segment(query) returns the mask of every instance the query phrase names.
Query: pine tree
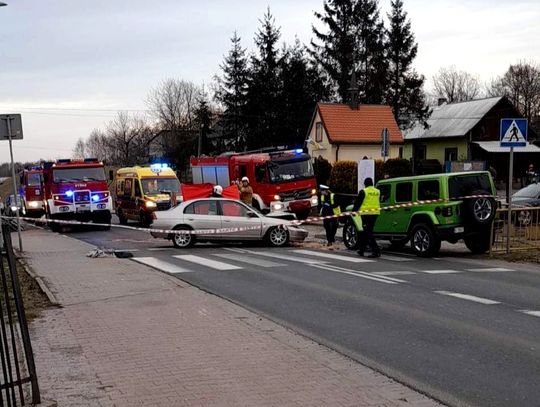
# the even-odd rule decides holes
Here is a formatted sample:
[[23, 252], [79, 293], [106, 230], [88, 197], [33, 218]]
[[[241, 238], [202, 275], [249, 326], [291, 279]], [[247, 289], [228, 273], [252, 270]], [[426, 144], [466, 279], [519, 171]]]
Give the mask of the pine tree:
[[279, 28], [275, 27], [275, 22], [269, 7], [261, 22], [261, 26], [255, 37], [255, 43], [257, 47], [257, 54], [252, 56], [250, 63], [250, 77], [247, 95], [246, 114], [246, 119], [248, 126], [247, 146], [251, 149], [274, 145], [278, 135], [279, 122], [278, 117], [280, 84], [278, 75], [279, 53], [277, 46], [280, 36]]
[[245, 50], [241, 45], [241, 39], [235, 31], [231, 40], [232, 45], [230, 50], [220, 67], [222, 71], [222, 77], [216, 77], [217, 87], [215, 97], [223, 106], [225, 110], [221, 120], [223, 131], [224, 142], [222, 148], [240, 151], [245, 149], [246, 141], [246, 121], [244, 116], [246, 107], [249, 75], [248, 64]]
[[281, 126], [278, 138], [278, 144], [293, 146], [302, 146], [306, 136], [306, 132], [310, 123], [316, 103], [328, 97], [328, 91], [314, 64], [308, 59], [306, 49], [297, 39], [292, 47], [284, 47], [280, 61], [279, 78], [281, 86], [279, 122]]
[[379, 15], [378, 0], [326, 0], [324, 4], [324, 13], [315, 12], [315, 16], [327, 27], [325, 32], [313, 27], [315, 37], [320, 43], [312, 41], [311, 53], [328, 77], [332, 80], [337, 99], [345, 103], [348, 98], [348, 91], [353, 70], [356, 74], [360, 91], [359, 100], [364, 103], [379, 103], [383, 102], [387, 78], [386, 60], [384, 45], [384, 27]]
[[425, 78], [413, 69], [412, 64], [417, 54], [418, 47], [411, 29], [411, 22], [407, 18], [407, 14], [404, 9], [402, 0], [392, 0], [391, 5], [391, 11], [388, 15], [390, 25], [387, 35], [387, 54], [389, 65], [389, 84], [386, 97], [387, 103], [391, 105], [398, 124], [402, 128], [407, 128], [416, 120], [424, 122], [428, 115], [429, 110], [426, 105], [425, 96], [422, 90]]
[[194, 112], [195, 119], [195, 123], [199, 132], [198, 137], [198, 155], [214, 153], [213, 148], [208, 138], [211, 130], [213, 114], [208, 102], [206, 93], [203, 89], [197, 101], [197, 105]]

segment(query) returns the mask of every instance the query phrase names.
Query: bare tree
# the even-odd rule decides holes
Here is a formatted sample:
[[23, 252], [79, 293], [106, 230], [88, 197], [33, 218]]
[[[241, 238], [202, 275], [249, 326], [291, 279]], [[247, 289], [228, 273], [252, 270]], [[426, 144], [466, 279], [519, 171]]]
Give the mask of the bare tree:
[[82, 159], [86, 157], [86, 144], [85, 140], [81, 136], [77, 141], [74, 148], [73, 149], [73, 158], [76, 159]]
[[492, 81], [488, 86], [488, 94], [495, 96], [507, 96], [510, 100], [525, 117], [532, 121], [540, 115], [540, 63], [521, 61], [516, 64], [510, 66], [504, 75]]
[[441, 68], [436, 75], [432, 76], [435, 97], [444, 98], [450, 103], [461, 102], [471, 100], [481, 95], [480, 83], [477, 77], [470, 74], [464, 71], [458, 71], [454, 65], [446, 68]]
[[187, 170], [189, 157], [197, 152], [197, 144], [196, 140], [199, 134], [199, 129], [196, 122], [196, 115], [197, 103], [201, 95], [201, 88], [190, 82], [178, 79], [167, 79], [156, 88], [151, 90], [147, 99], [147, 104], [151, 109], [161, 131], [159, 142], [165, 155], [170, 158], [181, 172]]

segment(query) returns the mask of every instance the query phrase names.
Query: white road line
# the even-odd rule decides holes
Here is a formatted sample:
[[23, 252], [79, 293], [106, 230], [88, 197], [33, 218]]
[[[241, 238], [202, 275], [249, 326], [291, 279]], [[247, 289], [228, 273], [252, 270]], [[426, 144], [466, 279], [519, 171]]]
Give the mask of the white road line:
[[335, 272], [339, 273], [367, 279], [383, 283], [390, 284], [398, 284], [399, 281], [392, 281], [392, 279], [375, 276], [368, 273], [358, 272], [351, 270], [344, 269], [333, 267], [328, 267], [328, 265], [318, 264], [312, 264], [312, 266], [321, 269], [325, 271]]
[[243, 269], [241, 267], [226, 263], [209, 259], [203, 257], [192, 255], [176, 255], [172, 257], [182, 260], [198, 264], [209, 267], [214, 269], [223, 271], [228, 270], [234, 270]]
[[528, 310], [519, 310], [518, 312], [533, 316], [538, 317], [540, 317], [540, 311]]
[[443, 269], [441, 270], [416, 270], [417, 272], [429, 274], [444, 274], [461, 273], [461, 271], [455, 270], [449, 270]]
[[384, 276], [401, 275], [412, 275], [416, 274], [415, 272], [411, 271], [381, 271], [379, 272], [372, 272], [372, 274]]
[[116, 252], [137, 252], [140, 250], [138, 249], [113, 249], [115, 253]]
[[320, 264], [322, 261], [319, 259], [311, 259], [294, 256], [287, 255], [279, 253], [271, 253], [256, 251], [244, 250], [238, 253], [247, 253], [262, 256], [274, 258], [282, 260], [286, 260], [308, 264]]
[[172, 249], [172, 247], [163, 248], [159, 248], [159, 247], [157, 248], [149, 248], [146, 250], [151, 251], [163, 251]]
[[169, 263], [153, 257], [132, 257], [131, 260], [151, 267], [168, 273], [174, 274], [181, 273], [192, 272], [192, 270], [188, 270], [171, 263]]
[[359, 256], [355, 257], [350, 256], [333, 254], [324, 252], [320, 252], [308, 250], [293, 250], [294, 253], [312, 256], [325, 258], [338, 260], [356, 263], [373, 262], [373, 260], [366, 259]]
[[249, 264], [254, 265], [265, 268], [274, 267], [286, 266], [286, 264], [278, 263], [273, 262], [244, 255], [240, 256], [236, 254], [225, 254], [221, 253], [219, 254], [213, 254], [213, 256], [216, 256], [230, 260], [236, 261]]
[[415, 259], [407, 257], [392, 256], [384, 254], [382, 254], [381, 257], [382, 259], [387, 260], [400, 262], [409, 261], [415, 261]]
[[402, 252], [398, 252], [392, 251], [384, 250], [385, 253], [395, 254], [395, 255], [411, 257], [417, 258], [418, 257], [414, 254]]
[[481, 303], [487, 305], [491, 305], [500, 304], [500, 302], [484, 298], [474, 296], [465, 294], [451, 292], [445, 291], [433, 291], [438, 294], [454, 297], [479, 303]]
[[342, 271], [346, 271], [358, 274], [365, 275], [376, 278], [394, 282], [397, 283], [406, 283], [406, 281], [404, 280], [398, 279], [396, 278], [379, 275], [375, 275], [371, 272], [367, 272], [353, 269], [349, 269], [333, 265], [322, 264], [323, 267], [328, 267], [333, 269]]
[[516, 270], [505, 268], [500, 268], [494, 267], [496, 268], [478, 268], [466, 269], [466, 271], [475, 272], [505, 272], [514, 271]]

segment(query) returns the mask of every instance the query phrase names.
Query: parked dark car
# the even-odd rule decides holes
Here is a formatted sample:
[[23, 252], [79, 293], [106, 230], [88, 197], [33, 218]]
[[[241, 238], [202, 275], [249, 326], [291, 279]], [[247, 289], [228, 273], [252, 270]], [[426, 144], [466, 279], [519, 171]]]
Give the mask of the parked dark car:
[[[515, 215], [511, 217], [515, 220], [515, 224], [519, 226], [528, 226], [532, 224], [538, 224], [540, 215], [540, 209], [533, 209], [533, 207], [540, 207], [540, 183], [533, 183], [521, 189], [512, 195], [512, 210], [515, 211]], [[530, 207], [532, 208], [530, 210], [526, 210], [526, 208]]]

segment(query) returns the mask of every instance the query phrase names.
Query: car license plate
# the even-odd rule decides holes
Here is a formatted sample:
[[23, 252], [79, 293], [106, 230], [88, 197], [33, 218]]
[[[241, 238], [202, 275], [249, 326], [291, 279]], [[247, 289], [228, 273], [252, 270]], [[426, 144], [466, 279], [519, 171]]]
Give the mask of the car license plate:
[[81, 205], [76, 208], [76, 212], [85, 212], [89, 211], [89, 208], [85, 205]]
[[465, 232], [464, 231], [464, 227], [455, 227], [454, 230], [455, 235], [456, 234]]

